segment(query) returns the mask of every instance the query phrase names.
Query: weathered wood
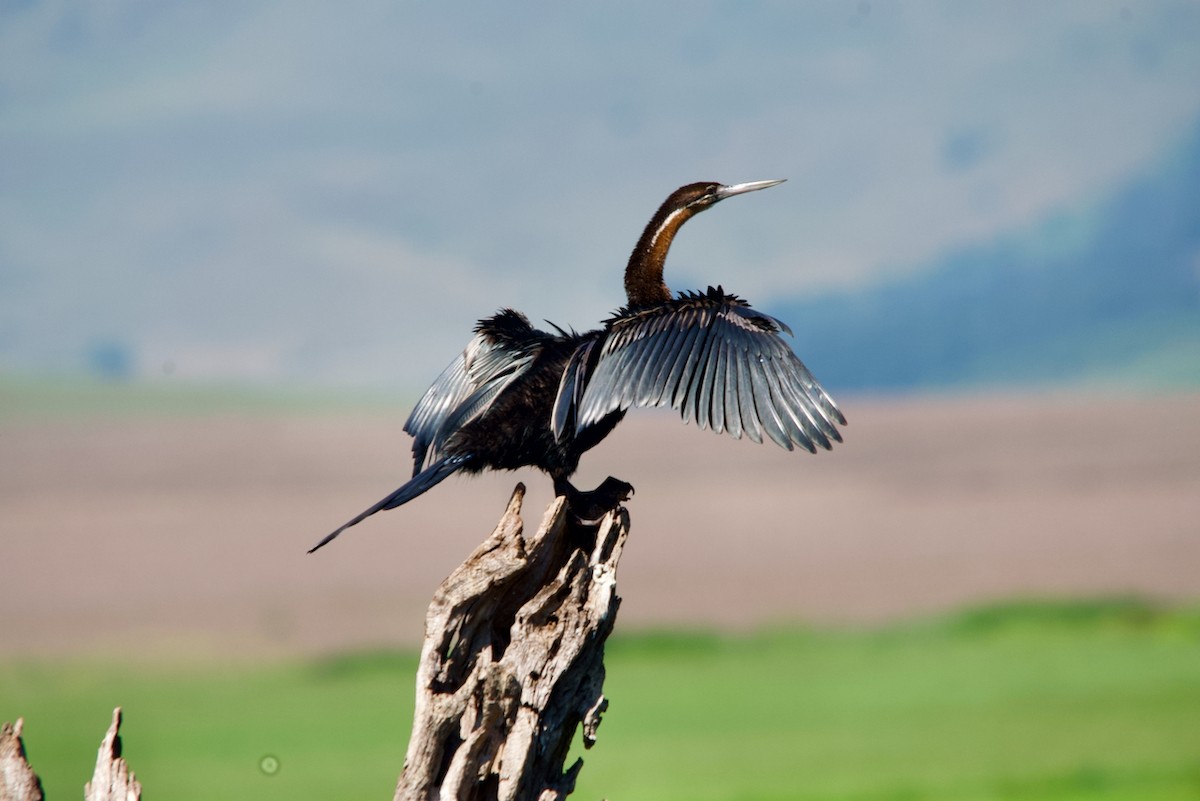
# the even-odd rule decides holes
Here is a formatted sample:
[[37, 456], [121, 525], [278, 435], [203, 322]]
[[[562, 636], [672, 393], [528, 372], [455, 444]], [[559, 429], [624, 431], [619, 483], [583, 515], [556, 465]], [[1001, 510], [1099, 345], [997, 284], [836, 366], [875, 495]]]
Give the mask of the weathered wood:
[[121, 756], [122, 747], [119, 731], [121, 720], [121, 708], [114, 709], [112, 722], [98, 750], [97, 762], [92, 780], [85, 786], [85, 801], [139, 801], [142, 787]]
[[44, 796], [39, 778], [28, 763], [22, 737], [23, 719], [18, 718], [14, 726], [6, 721], [0, 727], [0, 801], [42, 801]]
[[403, 770], [395, 794], [396, 801], [455, 799], [462, 801], [556, 801], [572, 791], [582, 760], [563, 770], [575, 731], [582, 724], [584, 746], [592, 746], [606, 701], [602, 693], [604, 644], [613, 627], [618, 606], [615, 572], [630, 525], [624, 508], [608, 514], [597, 527], [572, 523], [562, 497], [552, 503], [535, 535], [525, 538], [520, 513], [525, 487], [519, 483], [495, 531], [438, 589], [427, 614], [425, 640], [417, 675], [417, 695], [413, 729]]

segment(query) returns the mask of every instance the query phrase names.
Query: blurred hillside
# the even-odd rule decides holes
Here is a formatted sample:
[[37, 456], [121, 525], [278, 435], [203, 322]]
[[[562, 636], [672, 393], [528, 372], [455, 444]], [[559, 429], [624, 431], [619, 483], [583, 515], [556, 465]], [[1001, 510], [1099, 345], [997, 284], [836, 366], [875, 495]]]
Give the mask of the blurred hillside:
[[904, 390], [922, 387], [991, 386], [1032, 386], [1062, 383], [1164, 388], [1200, 385], [1200, 130], [1198, 126], [1188, 140], [1160, 165], [1087, 208], [1072, 209], [990, 241], [947, 254], [921, 270], [903, 270], [906, 277], [862, 290], [799, 300], [772, 308], [796, 331], [796, 347], [826, 385], [836, 390]]

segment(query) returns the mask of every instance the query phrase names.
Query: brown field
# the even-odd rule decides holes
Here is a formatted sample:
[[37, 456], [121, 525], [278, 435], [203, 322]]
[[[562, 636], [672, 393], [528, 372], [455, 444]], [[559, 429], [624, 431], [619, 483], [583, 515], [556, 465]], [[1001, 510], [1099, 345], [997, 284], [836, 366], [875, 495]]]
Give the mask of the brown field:
[[[992, 397], [896, 401], [847, 399], [847, 444], [815, 457], [699, 432], [660, 413], [637, 412], [585, 461], [577, 483], [589, 487], [611, 473], [634, 483], [631, 536], [621, 567], [622, 628], [673, 625], [741, 627], [787, 622], [876, 622], [996, 599], [1135, 594], [1172, 601], [1200, 597], [1200, 395], [1167, 398]], [[150, 655], [282, 655], [419, 642], [424, 607], [437, 584], [494, 525], [517, 479], [527, 482], [526, 522], [535, 525], [550, 497], [548, 478], [532, 472], [450, 480], [406, 507], [377, 515], [313, 557], [304, 551], [328, 530], [388, 492], [409, 473], [408, 439], [400, 430], [407, 409], [393, 414], [297, 414], [0, 424], [0, 650], [4, 655], [100, 652], [135, 646]]]

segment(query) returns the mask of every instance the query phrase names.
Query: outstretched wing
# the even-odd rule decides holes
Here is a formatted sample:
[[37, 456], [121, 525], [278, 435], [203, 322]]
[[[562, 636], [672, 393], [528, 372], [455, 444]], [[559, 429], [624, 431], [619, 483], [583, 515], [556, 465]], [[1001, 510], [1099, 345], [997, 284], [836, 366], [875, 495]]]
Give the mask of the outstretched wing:
[[694, 419], [700, 427], [762, 442], [764, 435], [790, 451], [796, 444], [815, 453], [817, 445], [827, 449], [842, 438], [836, 426], [847, 422], [837, 406], [783, 339], [780, 332], [792, 333], [783, 322], [755, 310], [735, 296], [710, 288], [706, 294], [687, 293], [663, 307], [622, 312], [610, 321], [607, 336], [586, 353], [582, 347], [569, 363], [559, 390], [553, 425], [560, 438], [572, 423], [576, 432], [594, 424], [612, 412], [633, 407], [669, 406], [680, 411], [684, 420]]
[[442, 448], [449, 437], [485, 411], [498, 395], [527, 370], [540, 351], [548, 335], [533, 328], [526, 317], [518, 312], [506, 309], [494, 316], [480, 321], [476, 327], [476, 333], [463, 352], [440, 375], [417, 403], [405, 424], [404, 431], [413, 436], [414, 476], [443, 456]]

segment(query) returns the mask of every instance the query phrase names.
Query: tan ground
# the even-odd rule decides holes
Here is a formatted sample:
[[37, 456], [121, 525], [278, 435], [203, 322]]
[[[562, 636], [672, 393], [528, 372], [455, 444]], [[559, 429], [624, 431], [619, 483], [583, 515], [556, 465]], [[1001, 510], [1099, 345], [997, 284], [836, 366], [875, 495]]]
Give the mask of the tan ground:
[[[622, 628], [688, 623], [737, 627], [785, 621], [876, 621], [1012, 596], [1136, 593], [1172, 600], [1200, 597], [1200, 395], [1164, 399], [996, 398], [882, 402], [847, 398], [847, 444], [816, 457], [720, 438], [654, 412], [636, 413], [585, 461], [577, 484], [590, 487], [610, 472], [635, 484], [632, 536], [621, 566]], [[418, 642], [424, 606], [438, 582], [491, 529], [518, 477], [530, 486], [526, 520], [535, 525], [550, 497], [548, 479], [532, 472], [450, 480], [403, 509], [380, 514], [315, 556], [303, 552], [324, 533], [393, 488], [408, 472], [408, 438], [400, 431], [406, 409], [392, 415], [247, 417], [0, 426], [0, 650], [4, 655], [64, 653], [135, 645], [152, 654], [280, 654]]]

